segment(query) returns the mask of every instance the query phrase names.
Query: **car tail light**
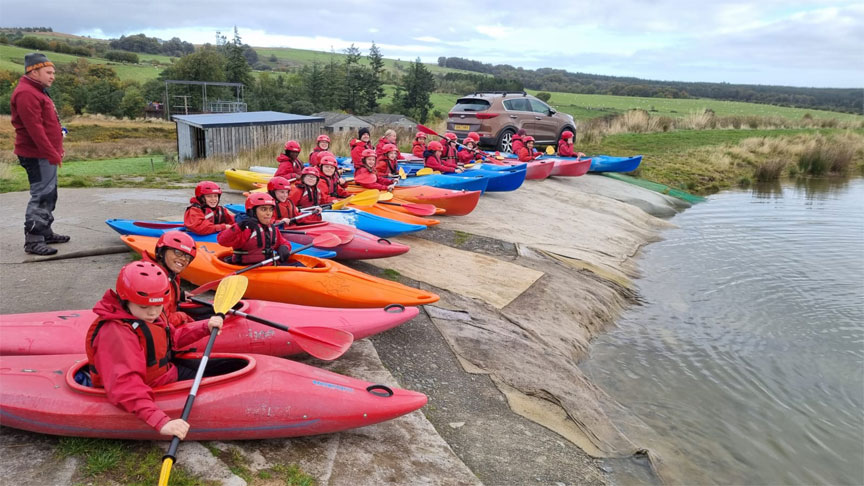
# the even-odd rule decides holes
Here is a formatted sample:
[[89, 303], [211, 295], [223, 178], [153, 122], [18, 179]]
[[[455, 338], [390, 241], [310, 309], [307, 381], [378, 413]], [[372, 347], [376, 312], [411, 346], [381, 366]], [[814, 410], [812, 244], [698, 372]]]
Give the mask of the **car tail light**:
[[498, 113], [477, 113], [476, 116], [479, 119], [490, 119], [498, 116], [500, 114]]

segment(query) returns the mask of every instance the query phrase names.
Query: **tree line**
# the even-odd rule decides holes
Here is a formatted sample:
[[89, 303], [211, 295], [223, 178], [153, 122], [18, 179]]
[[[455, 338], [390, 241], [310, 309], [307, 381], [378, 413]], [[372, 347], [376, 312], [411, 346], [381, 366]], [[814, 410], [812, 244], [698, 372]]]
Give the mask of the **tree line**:
[[529, 89], [587, 94], [602, 94], [626, 96], [674, 98], [687, 98], [694, 97], [777, 105], [855, 113], [864, 113], [864, 100], [860, 89], [814, 88], [762, 85], [749, 85], [721, 83], [661, 81], [647, 80], [630, 77], [621, 77], [569, 72], [561, 69], [543, 68], [533, 70], [520, 68], [505, 64], [490, 64], [458, 57], [438, 57], [439, 66], [476, 72], [519, 82]]

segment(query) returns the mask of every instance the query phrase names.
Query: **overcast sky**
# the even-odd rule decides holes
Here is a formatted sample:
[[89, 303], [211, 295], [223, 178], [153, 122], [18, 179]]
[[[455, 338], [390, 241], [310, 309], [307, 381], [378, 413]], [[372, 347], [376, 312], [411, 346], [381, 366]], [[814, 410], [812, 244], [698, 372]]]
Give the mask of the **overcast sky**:
[[47, 0], [37, 4], [0, 0], [0, 23], [4, 26], [50, 26], [56, 31], [103, 38], [140, 33], [167, 39], [175, 36], [197, 44], [214, 41], [216, 30], [229, 35], [236, 24], [244, 42], [254, 46], [288, 47], [340, 52], [353, 43], [365, 53], [374, 40], [385, 57], [435, 62], [439, 56], [456, 56], [492, 63], [504, 63], [527, 68], [552, 67], [581, 72], [652, 79], [827, 87], [864, 87], [864, 2], [841, 0], [719, 0], [704, 2], [690, 0], [534, 1], [396, 1], [322, 0], [318, 2], [190, 0], [181, 1], [145, 0]]

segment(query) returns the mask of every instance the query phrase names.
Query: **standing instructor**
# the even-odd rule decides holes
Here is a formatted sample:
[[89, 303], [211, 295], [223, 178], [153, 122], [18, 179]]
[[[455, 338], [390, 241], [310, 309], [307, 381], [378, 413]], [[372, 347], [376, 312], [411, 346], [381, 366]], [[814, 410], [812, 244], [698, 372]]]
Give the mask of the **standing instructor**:
[[51, 255], [58, 252], [48, 244], [69, 242], [70, 237], [54, 233], [51, 227], [54, 220], [53, 213], [57, 199], [57, 172], [64, 155], [62, 129], [57, 111], [47, 91], [55, 79], [55, 66], [42, 53], [32, 53], [25, 56], [25, 75], [21, 77], [11, 97], [11, 120], [16, 132], [14, 153], [19, 157], [20, 164], [26, 171], [30, 187], [30, 197], [25, 214], [25, 252], [37, 255]]

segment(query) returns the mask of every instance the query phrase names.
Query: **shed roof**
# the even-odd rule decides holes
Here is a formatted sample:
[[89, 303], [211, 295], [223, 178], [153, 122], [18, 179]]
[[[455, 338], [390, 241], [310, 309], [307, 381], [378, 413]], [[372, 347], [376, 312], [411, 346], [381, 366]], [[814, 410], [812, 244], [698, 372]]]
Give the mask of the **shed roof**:
[[290, 124], [308, 122], [323, 122], [324, 118], [299, 115], [270, 111], [259, 111], [255, 112], [249, 112], [214, 114], [182, 115], [176, 115], [172, 117], [174, 121], [180, 122], [200, 128], [207, 128], [237, 126], [270, 125]]

